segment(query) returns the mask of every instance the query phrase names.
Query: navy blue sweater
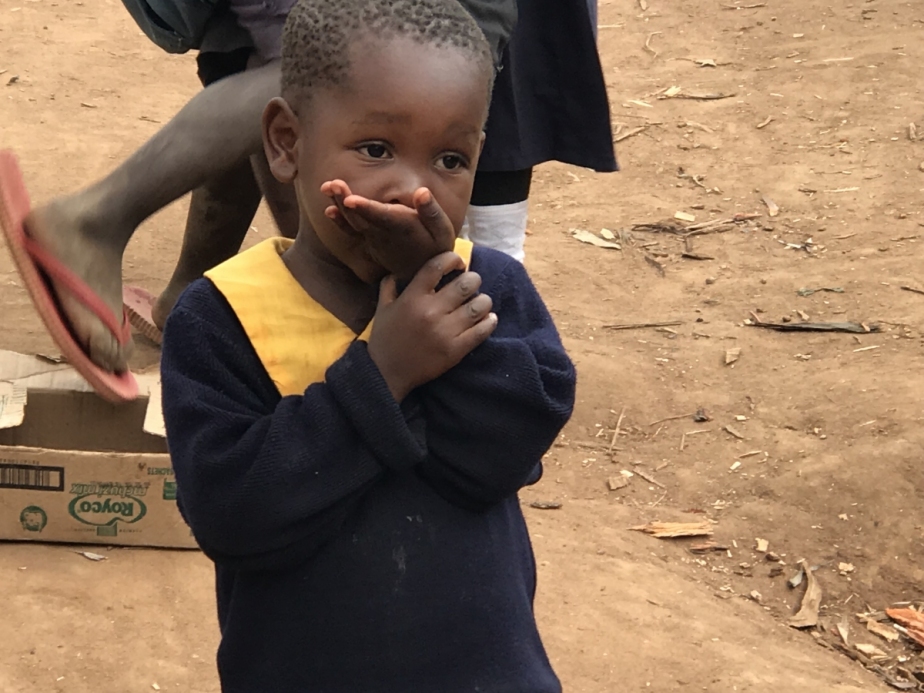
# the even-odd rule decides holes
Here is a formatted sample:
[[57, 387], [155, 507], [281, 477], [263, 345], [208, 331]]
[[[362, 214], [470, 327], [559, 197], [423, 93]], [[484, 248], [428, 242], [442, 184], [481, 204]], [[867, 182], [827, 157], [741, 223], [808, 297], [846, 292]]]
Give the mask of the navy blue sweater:
[[492, 297], [499, 322], [495, 333], [452, 370], [417, 390], [399, 407], [360, 340], [327, 369], [325, 382], [309, 386], [303, 395], [280, 397], [228, 303], [209, 280], [199, 280], [182, 296], [165, 329], [162, 368], [164, 414], [182, 511], [200, 545], [216, 566], [219, 622], [222, 636], [217, 663], [224, 693], [556, 693], [562, 689], [544, 651], [534, 620], [535, 561], [516, 492], [540, 477], [542, 457], [572, 413], [576, 375], [545, 306], [521, 265], [496, 251], [475, 248], [471, 267], [483, 277], [482, 291]]

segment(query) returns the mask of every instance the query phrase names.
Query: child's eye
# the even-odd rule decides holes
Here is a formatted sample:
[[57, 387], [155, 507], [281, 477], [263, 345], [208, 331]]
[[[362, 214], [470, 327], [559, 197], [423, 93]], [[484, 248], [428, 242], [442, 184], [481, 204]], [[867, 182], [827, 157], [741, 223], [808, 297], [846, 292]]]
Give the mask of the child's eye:
[[459, 155], [453, 154], [448, 154], [441, 157], [439, 161], [442, 168], [451, 171], [461, 169], [466, 167], [467, 163], [465, 159]]
[[389, 153], [387, 148], [385, 145], [378, 143], [372, 143], [363, 145], [358, 148], [358, 151], [373, 159], [382, 159], [387, 157]]

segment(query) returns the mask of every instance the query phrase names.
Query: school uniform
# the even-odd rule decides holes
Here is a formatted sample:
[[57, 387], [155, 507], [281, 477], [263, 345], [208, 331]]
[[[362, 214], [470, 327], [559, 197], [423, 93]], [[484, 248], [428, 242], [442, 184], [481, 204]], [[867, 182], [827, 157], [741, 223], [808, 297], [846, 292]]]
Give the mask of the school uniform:
[[359, 336], [307, 295], [280, 259], [291, 241], [271, 238], [214, 269], [185, 292], [168, 320], [164, 336], [162, 370], [164, 414], [181, 510], [204, 552], [215, 562], [221, 644], [217, 660], [224, 693], [500, 693], [558, 693], [562, 690], [540, 640], [534, 617], [535, 562], [516, 492], [541, 476], [541, 459], [571, 414], [576, 374], [546, 309], [522, 266], [503, 254], [459, 241], [455, 249], [483, 277], [482, 291], [491, 296], [500, 322], [492, 336], [447, 373], [416, 390], [399, 406], [367, 352], [368, 327]]
[[547, 161], [557, 161], [604, 172], [617, 170], [607, 92], [596, 44], [596, 12], [590, 13], [597, 3], [592, 0], [518, 0], [518, 21], [503, 56], [502, 67], [496, 81], [486, 131], [487, 137], [479, 163], [479, 172], [508, 172], [525, 170]]

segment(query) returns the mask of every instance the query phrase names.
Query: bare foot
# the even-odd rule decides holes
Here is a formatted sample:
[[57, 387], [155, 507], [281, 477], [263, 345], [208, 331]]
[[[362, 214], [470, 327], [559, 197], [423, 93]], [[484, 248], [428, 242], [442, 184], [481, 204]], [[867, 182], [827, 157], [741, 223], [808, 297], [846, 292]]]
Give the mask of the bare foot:
[[[67, 198], [60, 198], [32, 212], [26, 220], [27, 233], [83, 280], [105, 303], [121, 323], [123, 314], [122, 303], [122, 257], [124, 246], [121, 241], [106, 239], [108, 229], [95, 229], [87, 222], [89, 205], [78, 195]], [[52, 286], [60, 308], [76, 340], [95, 364], [111, 372], [125, 372], [133, 347], [132, 341], [120, 346], [114, 334], [87, 308], [58, 283], [52, 280]]]

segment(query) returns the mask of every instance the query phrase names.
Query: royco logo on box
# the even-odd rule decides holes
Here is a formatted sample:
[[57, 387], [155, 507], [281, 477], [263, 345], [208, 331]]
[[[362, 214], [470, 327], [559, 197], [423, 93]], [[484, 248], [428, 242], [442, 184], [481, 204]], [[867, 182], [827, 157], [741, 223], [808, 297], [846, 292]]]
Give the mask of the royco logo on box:
[[157, 376], [142, 377], [142, 390], [150, 395], [127, 405], [113, 406], [98, 398], [69, 367], [36, 357], [0, 351], [0, 539], [189, 548], [197, 546], [176, 507], [176, 485], [164, 439]]

